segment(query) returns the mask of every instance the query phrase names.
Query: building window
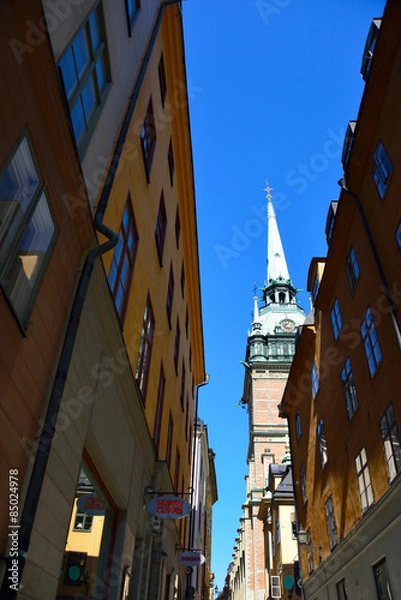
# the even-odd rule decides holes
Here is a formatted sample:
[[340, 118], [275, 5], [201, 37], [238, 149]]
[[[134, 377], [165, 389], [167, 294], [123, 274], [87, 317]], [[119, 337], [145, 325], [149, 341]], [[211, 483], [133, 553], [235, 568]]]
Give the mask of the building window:
[[150, 179], [150, 172], [154, 155], [156, 143], [156, 131], [152, 99], [150, 98], [144, 122], [140, 135], [146, 175], [149, 184]]
[[140, 4], [139, 0], [125, 0], [126, 9], [128, 25], [128, 30], [130, 36], [131, 34], [140, 10]]
[[343, 579], [336, 584], [337, 600], [348, 600], [348, 598], [346, 588], [345, 579]]
[[356, 476], [357, 475], [360, 498], [362, 510], [364, 512], [372, 505], [374, 501], [370, 475], [367, 459], [367, 455], [364, 447], [355, 459]]
[[379, 194], [381, 199], [383, 198], [387, 187], [389, 178], [391, 174], [392, 168], [392, 164], [381, 141], [379, 143], [374, 153], [374, 164], [372, 172], [372, 176], [377, 188]]
[[303, 504], [305, 504], [308, 498], [307, 497], [306, 476], [305, 465], [303, 461], [300, 466], [300, 481], [301, 489]]
[[161, 365], [159, 377], [157, 396], [156, 405], [156, 410], [154, 426], [153, 438], [156, 448], [158, 456], [159, 452], [161, 429], [163, 410], [165, 389], [165, 385], [166, 381], [164, 372], [163, 365]]
[[24, 136], [7, 159], [1, 170], [0, 183], [0, 286], [21, 326], [25, 328], [28, 316], [34, 300], [57, 234], [46, 193], [27, 136]]
[[183, 359], [182, 366], [181, 382], [180, 397], [180, 401], [182, 410], [184, 410], [184, 400], [185, 392], [186, 374], [186, 370], [184, 361]]
[[167, 225], [167, 220], [165, 204], [163, 191], [162, 191], [160, 200], [158, 213], [155, 230], [155, 234], [156, 244], [160, 265], [162, 266], [162, 262], [164, 246], [165, 242]]
[[138, 243], [138, 235], [132, 207], [131, 198], [128, 196], [120, 227], [119, 235], [119, 239], [114, 251], [111, 265], [108, 277], [109, 284], [117, 311], [119, 315], [121, 323], [123, 323], [126, 311], [134, 267], [136, 254]]
[[319, 381], [317, 368], [316, 363], [314, 363], [311, 372], [311, 376], [312, 390], [313, 398], [315, 399], [317, 393], [319, 388]]
[[163, 54], [162, 54], [158, 65], [158, 69], [159, 81], [162, 104], [163, 108], [164, 107], [165, 101], [167, 94], [167, 86], [165, 69], [164, 62]]
[[358, 407], [358, 402], [356, 388], [353, 375], [350, 359], [348, 357], [341, 372], [341, 378], [346, 404], [348, 419], [350, 420], [354, 414]]
[[316, 300], [319, 289], [319, 281], [318, 276], [316, 276], [313, 283], [312, 290], [312, 299], [314, 303]]
[[177, 493], [179, 492], [179, 483], [180, 463], [180, 453], [177, 447], [176, 450], [175, 462], [174, 483], [174, 492]]
[[174, 425], [172, 416], [170, 411], [169, 417], [168, 428], [167, 436], [166, 457], [166, 461], [169, 468], [170, 468], [171, 462], [172, 451], [173, 431]]
[[178, 360], [179, 356], [180, 338], [180, 327], [178, 319], [177, 318], [176, 331], [174, 347], [174, 356], [173, 354], [175, 368], [177, 375], [178, 373]]
[[390, 404], [384, 414], [380, 421], [380, 429], [388, 471], [390, 481], [392, 481], [401, 470], [401, 458], [400, 439], [395, 418], [394, 410], [392, 404]]
[[342, 321], [339, 304], [337, 299], [336, 299], [330, 314], [333, 331], [334, 337], [336, 341], [337, 339], [342, 326]]
[[180, 219], [178, 207], [177, 208], [176, 212], [175, 225], [175, 232], [176, 244], [177, 248], [179, 248], [180, 236]]
[[325, 503], [325, 510], [328, 530], [330, 546], [330, 549], [333, 549], [338, 543], [337, 531], [336, 526], [334, 507], [333, 503], [332, 496], [330, 496]]
[[107, 89], [110, 81], [108, 65], [108, 59], [101, 8], [101, 4], [99, 4], [83, 24], [60, 61], [59, 66], [66, 94], [75, 138], [80, 154], [84, 153], [94, 129], [95, 124], [105, 103]]
[[380, 562], [373, 566], [374, 575], [378, 600], [393, 600], [392, 592], [390, 586], [390, 581], [386, 563], [386, 559], [382, 559]]
[[186, 441], [188, 441], [189, 435], [189, 400], [187, 395], [186, 402], [186, 406], [185, 413], [186, 411], [185, 424], [185, 437]]
[[155, 324], [154, 315], [149, 296], [148, 297], [144, 313], [143, 324], [141, 335], [138, 358], [136, 372], [136, 379], [142, 395], [143, 402], [145, 402], [148, 381], [153, 343]]
[[301, 416], [299, 410], [296, 414], [295, 418], [296, 432], [296, 436], [298, 440], [300, 438], [302, 433], [301, 422]]
[[400, 221], [397, 228], [395, 235], [397, 245], [400, 250], [401, 248], [401, 221]]
[[185, 273], [184, 264], [182, 264], [181, 275], [180, 279], [181, 287], [181, 292], [182, 298], [184, 298], [185, 292]]
[[174, 180], [174, 157], [173, 152], [172, 139], [170, 139], [170, 141], [168, 149], [168, 164], [169, 170], [170, 182], [171, 186], [173, 186]]
[[171, 263], [170, 267], [168, 287], [167, 293], [166, 306], [169, 326], [170, 330], [172, 327], [172, 312], [174, 292], [174, 285], [175, 287], [173, 268]]
[[279, 544], [281, 543], [281, 533], [280, 524], [280, 520], [278, 517], [276, 520], [276, 543]]
[[379, 343], [371, 309], [368, 307], [361, 325], [361, 334], [363, 342], [370, 375], [372, 378], [375, 373], [382, 359], [381, 349]]
[[93, 519], [93, 515], [86, 513], [77, 510], [74, 521], [73, 527], [73, 531], [80, 532], [91, 532]]
[[346, 269], [348, 281], [350, 288], [352, 294], [355, 289], [359, 276], [360, 270], [354, 247], [352, 246], [346, 258]]
[[321, 465], [322, 469], [324, 468], [328, 460], [327, 444], [324, 426], [324, 420], [320, 418], [317, 428], [317, 435], [319, 452]]

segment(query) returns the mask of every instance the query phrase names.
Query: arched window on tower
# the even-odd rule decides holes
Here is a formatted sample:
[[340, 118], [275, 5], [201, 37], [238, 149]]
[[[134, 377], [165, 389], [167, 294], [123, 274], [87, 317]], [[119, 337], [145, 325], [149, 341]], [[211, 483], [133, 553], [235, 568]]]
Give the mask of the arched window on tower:
[[281, 304], [285, 303], [286, 298], [285, 293], [286, 292], [279, 292], [279, 303]]

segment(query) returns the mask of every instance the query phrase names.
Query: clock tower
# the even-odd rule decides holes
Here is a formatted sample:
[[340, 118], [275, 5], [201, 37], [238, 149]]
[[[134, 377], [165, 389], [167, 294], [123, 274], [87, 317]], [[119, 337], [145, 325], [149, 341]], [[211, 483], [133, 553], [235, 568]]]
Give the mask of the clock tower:
[[269, 478], [269, 465], [273, 463], [282, 463], [288, 449], [288, 433], [286, 421], [279, 416], [279, 407], [295, 351], [295, 341], [298, 328], [305, 321], [305, 313], [296, 300], [297, 291], [290, 278], [279, 232], [272, 200], [271, 189], [267, 183], [268, 248], [267, 255], [267, 279], [261, 289], [262, 297], [254, 296], [254, 305], [252, 327], [248, 335], [245, 360], [245, 372], [243, 396], [240, 403], [247, 407], [249, 419], [248, 472], [246, 479], [246, 501], [244, 505], [243, 530], [246, 551], [246, 600], [263, 600], [269, 596], [269, 558], [265, 556], [265, 540], [262, 522], [257, 518], [261, 501], [267, 490]]

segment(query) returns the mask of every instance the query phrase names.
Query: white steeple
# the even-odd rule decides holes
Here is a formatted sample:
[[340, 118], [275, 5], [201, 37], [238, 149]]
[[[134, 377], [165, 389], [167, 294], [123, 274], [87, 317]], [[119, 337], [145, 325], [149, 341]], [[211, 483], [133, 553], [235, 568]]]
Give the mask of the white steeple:
[[280, 277], [284, 280], [288, 280], [290, 279], [285, 256], [279, 232], [274, 209], [272, 202], [272, 197], [271, 193], [272, 189], [266, 180], [266, 186], [265, 190], [267, 193], [266, 197], [268, 201], [267, 205], [268, 227], [268, 241], [267, 264], [267, 282], [272, 281], [270, 280], [277, 281]]

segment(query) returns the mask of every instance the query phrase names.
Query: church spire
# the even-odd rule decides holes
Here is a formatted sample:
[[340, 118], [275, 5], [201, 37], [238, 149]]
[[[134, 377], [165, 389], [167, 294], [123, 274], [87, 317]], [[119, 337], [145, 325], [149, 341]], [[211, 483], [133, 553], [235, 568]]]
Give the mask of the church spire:
[[265, 187], [267, 202], [268, 230], [268, 242], [267, 265], [267, 282], [290, 279], [285, 256], [279, 232], [274, 209], [272, 202], [272, 197], [271, 193], [272, 189], [266, 180], [266, 189]]

